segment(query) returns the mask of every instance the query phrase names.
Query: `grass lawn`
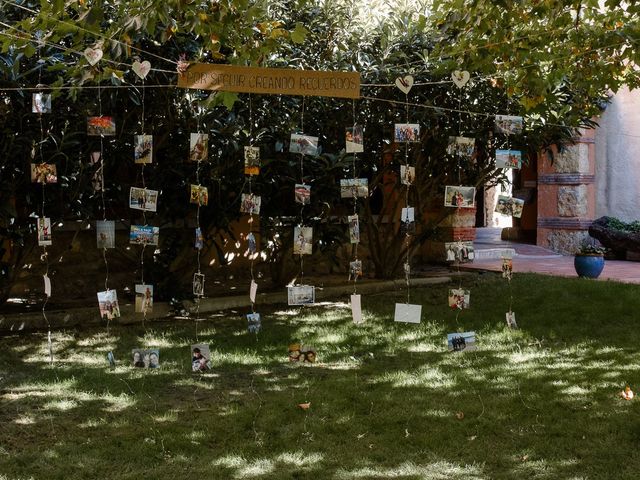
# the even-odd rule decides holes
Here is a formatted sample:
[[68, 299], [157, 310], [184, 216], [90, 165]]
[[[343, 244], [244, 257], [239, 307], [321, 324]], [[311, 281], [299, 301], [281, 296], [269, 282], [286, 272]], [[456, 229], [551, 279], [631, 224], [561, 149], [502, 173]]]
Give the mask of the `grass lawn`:
[[[394, 302], [406, 300], [405, 291], [362, 297], [365, 325], [352, 325], [349, 306], [341, 303], [301, 308], [261, 309], [264, 330], [257, 336], [248, 333], [242, 312], [226, 313], [197, 324], [185, 321], [129, 327], [54, 332], [54, 366], [48, 365], [46, 333], [0, 338], [0, 480], [121, 478], [134, 479], [294, 479], [594, 479], [637, 478], [640, 464], [640, 400], [626, 401], [616, 396], [627, 383], [640, 392], [639, 286], [516, 273], [511, 285], [493, 273], [464, 278], [463, 285], [471, 290], [471, 308], [457, 315], [447, 305], [447, 285], [413, 290], [412, 301], [423, 305], [421, 324], [393, 324]], [[134, 369], [128, 365], [132, 347], [159, 347], [162, 368], [155, 370]], [[476, 330], [478, 351], [450, 354], [446, 347], [446, 332]], [[211, 345], [213, 369], [209, 374], [190, 373], [190, 344], [199, 342]], [[286, 347], [294, 341], [315, 346], [319, 361], [313, 365], [289, 364]], [[512, 331], [506, 328], [505, 316], [511, 296], [520, 330]], [[119, 365], [112, 371], [105, 360], [108, 350], [113, 350]], [[307, 411], [296, 406], [302, 402], [312, 402]]]

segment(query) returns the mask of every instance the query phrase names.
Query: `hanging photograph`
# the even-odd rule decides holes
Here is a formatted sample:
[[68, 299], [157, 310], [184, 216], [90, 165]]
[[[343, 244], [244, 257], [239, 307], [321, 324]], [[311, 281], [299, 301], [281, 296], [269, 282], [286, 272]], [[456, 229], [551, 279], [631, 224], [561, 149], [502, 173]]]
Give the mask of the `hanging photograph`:
[[51, 113], [52, 109], [51, 94], [37, 93], [32, 93], [32, 113], [36, 113], [40, 114], [47, 113]]
[[212, 368], [211, 361], [211, 356], [210, 349], [208, 344], [195, 344], [191, 346], [191, 367], [193, 372], [202, 372], [210, 370]]
[[208, 134], [196, 133], [190, 133], [190, 141], [189, 160], [192, 162], [199, 162], [208, 160]]
[[190, 203], [195, 204], [200, 206], [204, 206], [208, 205], [208, 189], [206, 186], [196, 185], [191, 184], [190, 187]]
[[248, 329], [249, 333], [253, 333], [256, 334], [260, 331], [261, 327], [261, 318], [259, 313], [251, 313], [246, 315], [248, 325]]
[[31, 182], [46, 184], [50, 184], [57, 183], [57, 169], [55, 164], [40, 163], [42, 164], [31, 164]]
[[204, 246], [204, 239], [201, 228], [197, 227], [195, 230], [195, 240], [194, 247], [198, 250], [202, 250]]
[[507, 168], [520, 169], [522, 164], [522, 155], [521, 151], [517, 150], [496, 150], [496, 168]]
[[395, 308], [394, 321], [404, 323], [420, 323], [421, 319], [421, 305], [410, 304], [400, 303], [396, 303]]
[[193, 280], [193, 295], [199, 297], [204, 296], [205, 275], [200, 273], [194, 273]]
[[255, 304], [256, 299], [258, 284], [252, 279], [250, 283], [249, 297], [251, 302]]
[[362, 311], [361, 306], [361, 295], [357, 294], [352, 294], [350, 299], [351, 301], [352, 317], [353, 323], [358, 324], [363, 323]]
[[290, 138], [290, 142], [289, 151], [292, 153], [300, 153], [304, 155], [309, 155], [313, 156], [317, 155], [318, 147], [318, 137], [304, 135], [300, 134], [296, 134], [292, 133]]
[[313, 231], [312, 227], [308, 227], [296, 226], [294, 229], [294, 240], [293, 251], [294, 255], [312, 255], [312, 241]]
[[252, 232], [249, 232], [246, 237], [248, 245], [248, 253], [251, 254], [255, 254], [257, 251], [257, 244], [255, 236]]
[[463, 241], [461, 242], [449, 242], [445, 243], [446, 261], [453, 262], [459, 262], [461, 263], [473, 261], [475, 256], [473, 242], [471, 241]]
[[517, 329], [518, 327], [516, 322], [515, 313], [515, 312], [510, 311], [505, 313], [506, 321], [508, 327], [513, 329]]
[[152, 312], [153, 308], [153, 285], [141, 284], [137, 284], [135, 287], [135, 312], [140, 313], [147, 314]]
[[448, 296], [448, 304], [450, 308], [455, 309], [465, 309], [469, 308], [470, 304], [470, 290], [460, 289], [449, 289]]
[[508, 135], [513, 135], [522, 133], [523, 127], [523, 119], [521, 116], [495, 115], [495, 129], [496, 133], [500, 133]]
[[366, 198], [368, 195], [368, 178], [359, 178], [357, 179], [340, 179], [340, 190], [341, 198], [349, 198], [362, 197]]
[[46, 275], [47, 274], [43, 275], [44, 286], [44, 290], [45, 294], [47, 297], [51, 297], [52, 289], [50, 276]]
[[133, 209], [156, 212], [157, 208], [158, 191], [135, 187], [130, 187], [130, 202], [129, 207]]
[[346, 127], [346, 153], [359, 153], [364, 152], [363, 141], [363, 129], [362, 125], [355, 125], [352, 127]]
[[105, 320], [111, 320], [114, 318], [120, 318], [120, 313], [118, 301], [117, 294], [115, 290], [108, 290], [106, 291], [98, 292], [97, 297], [99, 305], [99, 309], [101, 318]]
[[39, 246], [48, 246], [52, 245], [52, 238], [51, 225], [50, 218], [46, 217], [38, 217], [37, 220], [37, 237]]
[[132, 349], [132, 366], [136, 368], [160, 368], [159, 357], [159, 349]]
[[363, 273], [362, 261], [360, 260], [354, 260], [349, 263], [349, 281], [353, 281], [357, 280], [357, 278], [361, 277]]
[[415, 234], [415, 211], [414, 207], [405, 207], [407, 208], [402, 208], [401, 213], [401, 233], [406, 234]]
[[447, 152], [449, 155], [465, 157], [472, 157], [475, 149], [475, 138], [459, 136], [450, 136], [448, 140]]
[[399, 123], [394, 125], [394, 142], [420, 142], [420, 124]]
[[350, 243], [355, 244], [360, 242], [360, 237], [359, 218], [357, 214], [355, 215], [347, 217], [348, 221], [349, 231]]
[[297, 286], [288, 286], [288, 305], [292, 306], [295, 305], [302, 305], [311, 304], [315, 303], [315, 286], [299, 285]]
[[97, 116], [93, 117], [89, 117], [87, 123], [87, 136], [115, 136], [116, 132], [116, 127], [114, 118], [109, 116]]
[[96, 220], [96, 232], [97, 248], [104, 249], [115, 248], [115, 222], [112, 220]]
[[302, 184], [295, 184], [295, 193], [294, 197], [296, 202], [305, 205], [311, 204], [310, 203], [311, 185]]
[[147, 226], [131, 225], [130, 230], [130, 243], [140, 245], [152, 245], [157, 246], [159, 239], [159, 227]]
[[137, 164], [152, 164], [153, 142], [153, 135], [134, 135], [134, 162]]
[[260, 213], [261, 201], [261, 197], [254, 194], [242, 194], [241, 197], [240, 213], [246, 213], [251, 215]]
[[524, 200], [513, 197], [503, 195], [499, 195], [498, 198], [495, 210], [498, 213], [516, 218], [521, 218], [524, 205]]
[[101, 152], [99, 151], [94, 151], [89, 153], [89, 161], [91, 165], [95, 165], [101, 162], [102, 158]]
[[513, 259], [509, 257], [503, 257], [502, 260], [503, 260], [502, 265], [502, 277], [509, 280], [512, 278], [513, 268]]
[[447, 334], [447, 343], [449, 351], [473, 351], [477, 349], [476, 345], [475, 332], [464, 332], [462, 333], [453, 333]]
[[260, 151], [259, 147], [245, 146], [244, 149], [244, 171], [245, 175], [259, 175], [260, 165]]
[[445, 197], [444, 206], [448, 207], [465, 208], [471, 208], [475, 206], [475, 187], [457, 186], [446, 186], [445, 191]]
[[415, 167], [402, 165], [400, 167], [400, 179], [402, 184], [407, 185], [413, 185], [415, 178]]

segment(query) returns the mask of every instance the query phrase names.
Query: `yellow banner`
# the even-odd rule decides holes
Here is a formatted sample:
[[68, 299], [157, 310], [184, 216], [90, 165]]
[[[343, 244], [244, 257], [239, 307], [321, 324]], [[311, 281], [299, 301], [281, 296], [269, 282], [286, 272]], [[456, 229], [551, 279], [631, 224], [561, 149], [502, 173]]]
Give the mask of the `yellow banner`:
[[360, 77], [358, 72], [307, 71], [301, 70], [249, 67], [209, 64], [192, 64], [184, 74], [179, 75], [177, 86], [183, 88], [226, 91], [244, 93], [337, 97], [342, 98], [360, 98]]

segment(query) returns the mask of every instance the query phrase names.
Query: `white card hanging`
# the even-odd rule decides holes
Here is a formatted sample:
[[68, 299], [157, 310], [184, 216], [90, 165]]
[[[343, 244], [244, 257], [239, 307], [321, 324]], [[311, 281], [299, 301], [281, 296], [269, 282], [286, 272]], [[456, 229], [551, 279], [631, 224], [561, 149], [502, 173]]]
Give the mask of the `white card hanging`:
[[394, 322], [413, 323], [420, 323], [421, 319], [421, 305], [401, 303], [396, 303], [395, 308]]
[[44, 283], [44, 291], [47, 297], [51, 297], [51, 281], [47, 274], [43, 275]]
[[258, 285], [254, 280], [251, 280], [250, 288], [250, 292], [249, 297], [250, 295], [250, 301], [255, 304]]
[[405, 95], [409, 93], [414, 83], [414, 78], [410, 75], [406, 75], [402, 77], [398, 77], [395, 81], [395, 84], [398, 89], [402, 91]]
[[361, 306], [361, 295], [357, 294], [351, 294], [351, 305], [353, 322], [356, 324], [360, 324], [363, 323], [362, 313]]
[[469, 81], [470, 77], [470, 73], [467, 71], [464, 71], [456, 70], [452, 72], [452, 79], [455, 85], [459, 88], [461, 88]]

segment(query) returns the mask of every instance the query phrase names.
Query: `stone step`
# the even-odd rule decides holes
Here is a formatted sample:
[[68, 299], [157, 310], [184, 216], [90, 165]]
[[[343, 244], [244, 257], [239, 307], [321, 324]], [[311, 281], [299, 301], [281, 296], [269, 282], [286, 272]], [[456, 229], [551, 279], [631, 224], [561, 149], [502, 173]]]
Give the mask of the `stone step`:
[[484, 248], [482, 249], [474, 249], [474, 260], [478, 260], [499, 259], [503, 257], [510, 257], [512, 258], [516, 256], [516, 251], [512, 248], [490, 248], [488, 249]]

